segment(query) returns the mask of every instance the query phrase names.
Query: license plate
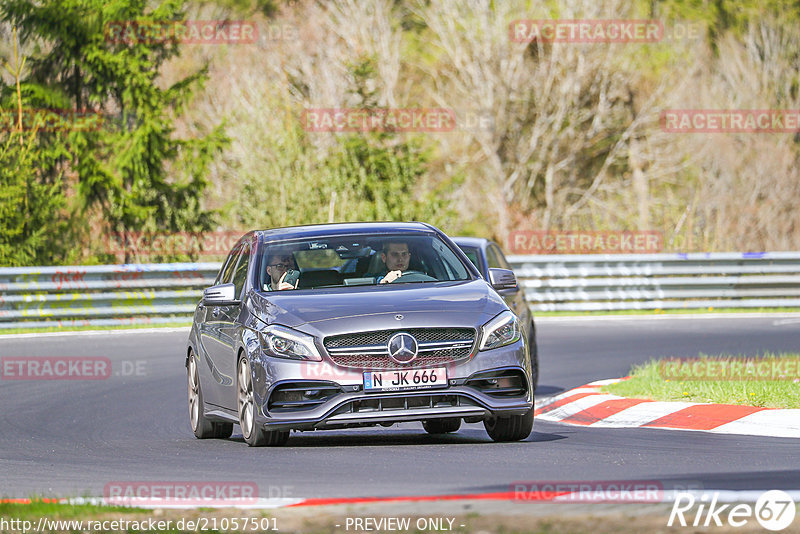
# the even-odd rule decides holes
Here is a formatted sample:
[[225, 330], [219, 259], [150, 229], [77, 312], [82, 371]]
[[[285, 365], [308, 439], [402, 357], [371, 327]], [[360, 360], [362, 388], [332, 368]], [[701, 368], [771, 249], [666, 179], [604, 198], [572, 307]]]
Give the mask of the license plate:
[[364, 373], [364, 391], [393, 391], [438, 388], [447, 387], [447, 372], [445, 367], [426, 369], [411, 369], [384, 371], [369, 371]]

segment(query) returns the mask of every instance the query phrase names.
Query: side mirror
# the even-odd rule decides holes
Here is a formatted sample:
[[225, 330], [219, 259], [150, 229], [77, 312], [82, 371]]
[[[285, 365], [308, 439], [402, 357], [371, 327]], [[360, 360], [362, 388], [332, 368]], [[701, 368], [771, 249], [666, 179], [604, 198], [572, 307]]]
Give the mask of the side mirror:
[[492, 287], [497, 290], [507, 290], [512, 289], [516, 290], [518, 287], [516, 277], [513, 271], [507, 269], [493, 268], [488, 269], [489, 282]]
[[235, 304], [239, 302], [236, 298], [235, 291], [235, 285], [232, 283], [226, 283], [206, 288], [203, 293], [203, 299], [204, 303], [221, 305], [228, 304]]

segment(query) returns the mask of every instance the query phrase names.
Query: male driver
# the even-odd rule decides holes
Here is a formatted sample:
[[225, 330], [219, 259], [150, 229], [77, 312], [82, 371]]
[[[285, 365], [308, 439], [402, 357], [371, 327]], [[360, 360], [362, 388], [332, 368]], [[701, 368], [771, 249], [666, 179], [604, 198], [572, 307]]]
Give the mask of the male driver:
[[269, 256], [266, 271], [269, 277], [270, 282], [265, 285], [265, 290], [270, 291], [296, 289], [296, 285], [299, 281], [294, 285], [283, 281], [288, 270], [294, 267], [294, 261], [291, 254], [279, 254]]
[[381, 257], [389, 272], [378, 280], [379, 284], [390, 283], [402, 276], [404, 271], [408, 270], [411, 255], [407, 243], [403, 242], [391, 242], [384, 244]]

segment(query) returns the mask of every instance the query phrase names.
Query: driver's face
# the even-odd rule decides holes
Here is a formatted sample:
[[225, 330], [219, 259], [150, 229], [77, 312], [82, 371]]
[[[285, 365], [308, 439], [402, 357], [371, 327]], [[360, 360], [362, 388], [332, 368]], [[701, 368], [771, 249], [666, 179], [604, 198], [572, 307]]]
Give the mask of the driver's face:
[[293, 268], [293, 258], [289, 255], [281, 255], [277, 256], [273, 256], [269, 258], [266, 270], [270, 277], [273, 284], [277, 284], [282, 276], [288, 269]]
[[404, 271], [408, 269], [410, 260], [410, 252], [406, 243], [390, 243], [387, 253], [382, 253], [382, 258], [389, 271], [399, 270]]

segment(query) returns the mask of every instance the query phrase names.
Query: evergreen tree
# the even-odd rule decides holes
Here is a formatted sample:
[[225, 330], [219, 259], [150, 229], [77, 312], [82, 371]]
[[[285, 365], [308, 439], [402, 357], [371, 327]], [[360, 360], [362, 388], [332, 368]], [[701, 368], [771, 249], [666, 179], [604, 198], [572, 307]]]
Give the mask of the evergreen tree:
[[[38, 172], [41, 153], [34, 150], [37, 130], [43, 126], [40, 116], [38, 121], [22, 107], [20, 79], [26, 60], [19, 55], [16, 27], [13, 31], [13, 63], [7, 60], [2, 62], [2, 67], [13, 77], [17, 108], [13, 111], [0, 110], [0, 119], [0, 266], [29, 265], [41, 265], [65, 260], [69, 246], [63, 237], [67, 227], [63, 215], [65, 200], [59, 178], [51, 185], [41, 183]], [[33, 129], [23, 134], [26, 127]], [[63, 239], [50, 239], [55, 235]]]
[[65, 198], [62, 193], [60, 179], [51, 184], [42, 184], [36, 173], [37, 164], [36, 155], [33, 149], [34, 134], [24, 135], [18, 132], [3, 132], [0, 136], [0, 266], [43, 265], [67, 259], [70, 247], [69, 242], [64, 239], [68, 223], [63, 217]]
[[[221, 125], [201, 139], [177, 139], [174, 130], [174, 117], [180, 114], [207, 75], [203, 69], [166, 88], [159, 87], [157, 80], [162, 64], [179, 53], [179, 43], [174, 40], [131, 40], [110, 38], [110, 33], [121, 24], [127, 28], [184, 19], [184, 2], [180, 0], [167, 1], [151, 10], [144, 0], [54, 0], [44, 3], [27, 0], [0, 0], [0, 13], [4, 21], [19, 27], [22, 42], [34, 45], [38, 51], [29, 57], [28, 70], [21, 82], [21, 95], [26, 108], [68, 110], [94, 118], [78, 128], [73, 120], [61, 131], [39, 132], [35, 149], [38, 153], [42, 184], [54, 186], [64, 174], [68, 185], [76, 191], [80, 211], [85, 215], [98, 214], [105, 231], [116, 232], [163, 231], [201, 231], [209, 229], [212, 223], [212, 214], [203, 210], [201, 200], [206, 184], [206, 166], [226, 142]], [[13, 109], [13, 92], [10, 87], [0, 87], [0, 103], [4, 109]]]

